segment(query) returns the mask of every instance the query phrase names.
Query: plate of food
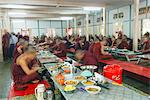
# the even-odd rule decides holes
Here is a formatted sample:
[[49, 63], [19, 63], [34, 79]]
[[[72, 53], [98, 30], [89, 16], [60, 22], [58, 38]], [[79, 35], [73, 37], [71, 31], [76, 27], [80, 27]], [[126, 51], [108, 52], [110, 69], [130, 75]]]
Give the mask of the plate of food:
[[92, 80], [83, 80], [81, 83], [85, 86], [91, 86], [95, 84], [96, 82]]
[[64, 91], [67, 93], [73, 93], [76, 89], [76, 87], [72, 85], [67, 85], [64, 87]]
[[86, 86], [85, 89], [88, 93], [93, 94], [98, 94], [101, 90], [102, 89], [98, 86]]
[[68, 80], [63, 83], [66, 85], [70, 85], [75, 86], [80, 82], [76, 80]]
[[71, 67], [65, 65], [61, 67], [63, 68], [61, 69], [67, 69]]
[[86, 80], [86, 77], [82, 76], [75, 76], [75, 80], [77, 80], [81, 82], [81, 81]]

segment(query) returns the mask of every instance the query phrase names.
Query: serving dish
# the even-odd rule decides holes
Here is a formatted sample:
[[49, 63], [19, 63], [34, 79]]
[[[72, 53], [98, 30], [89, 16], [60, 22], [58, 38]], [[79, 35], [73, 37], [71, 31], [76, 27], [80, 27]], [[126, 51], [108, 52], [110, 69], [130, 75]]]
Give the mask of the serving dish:
[[95, 84], [96, 82], [92, 80], [83, 80], [81, 83], [85, 86], [91, 86]]
[[63, 83], [66, 85], [70, 85], [74, 86], [78, 85], [79, 81], [75, 80], [68, 80]]
[[101, 90], [102, 89], [98, 86], [86, 86], [85, 89], [88, 93], [93, 94], [98, 94]]

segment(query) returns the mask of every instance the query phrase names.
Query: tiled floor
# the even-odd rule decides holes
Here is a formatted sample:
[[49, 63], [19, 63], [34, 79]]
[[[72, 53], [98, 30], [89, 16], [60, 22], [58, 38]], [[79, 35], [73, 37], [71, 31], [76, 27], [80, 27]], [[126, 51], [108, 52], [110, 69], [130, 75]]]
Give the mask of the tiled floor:
[[10, 72], [12, 62], [10, 61], [5, 61], [7, 62], [0, 63], [0, 100], [3, 99], [1, 100], [6, 100], [3, 98], [7, 98], [9, 88], [11, 81], [11, 70]]

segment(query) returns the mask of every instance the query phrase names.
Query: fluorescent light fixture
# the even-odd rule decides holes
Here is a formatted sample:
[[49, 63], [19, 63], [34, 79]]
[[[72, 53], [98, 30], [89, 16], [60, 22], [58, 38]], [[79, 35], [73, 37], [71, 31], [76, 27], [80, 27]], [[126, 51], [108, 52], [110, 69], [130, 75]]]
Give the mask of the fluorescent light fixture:
[[26, 21], [24, 20], [18, 19], [16, 20], [12, 20], [12, 22], [17, 23], [24, 23]]
[[9, 12], [8, 15], [13, 16], [23, 15], [27, 15], [27, 13], [21, 12]]
[[60, 17], [60, 20], [72, 20], [74, 18], [72, 17]]
[[101, 7], [83, 7], [83, 10], [90, 11], [98, 11], [102, 9]]
[[31, 6], [21, 5], [15, 5], [17, 4], [12, 5], [8, 4], [9, 5], [0, 5], [1, 8], [23, 8], [21, 9], [29, 8], [33, 8]]

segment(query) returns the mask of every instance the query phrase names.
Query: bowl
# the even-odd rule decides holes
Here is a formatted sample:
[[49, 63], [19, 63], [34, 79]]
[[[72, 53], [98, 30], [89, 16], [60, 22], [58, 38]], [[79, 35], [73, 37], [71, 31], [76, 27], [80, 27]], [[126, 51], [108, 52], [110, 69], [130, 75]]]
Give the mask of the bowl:
[[70, 85], [75, 86], [80, 82], [76, 80], [68, 80], [63, 83], [66, 85]]
[[96, 82], [92, 80], [83, 80], [81, 83], [85, 86], [93, 86]]
[[101, 90], [102, 89], [98, 86], [86, 86], [85, 89], [89, 94], [98, 94]]
[[87, 77], [81, 76], [76, 76], [74, 77], [76, 81], [77, 80], [80, 82], [87, 79], [85, 78]]
[[81, 66], [79, 67], [83, 70], [87, 70], [86, 69], [88, 70], [97, 69], [97, 66], [91, 65], [84, 65], [86, 66]]
[[64, 91], [69, 94], [74, 93], [74, 92], [76, 89], [76, 87], [72, 85], [67, 85], [64, 87]]

